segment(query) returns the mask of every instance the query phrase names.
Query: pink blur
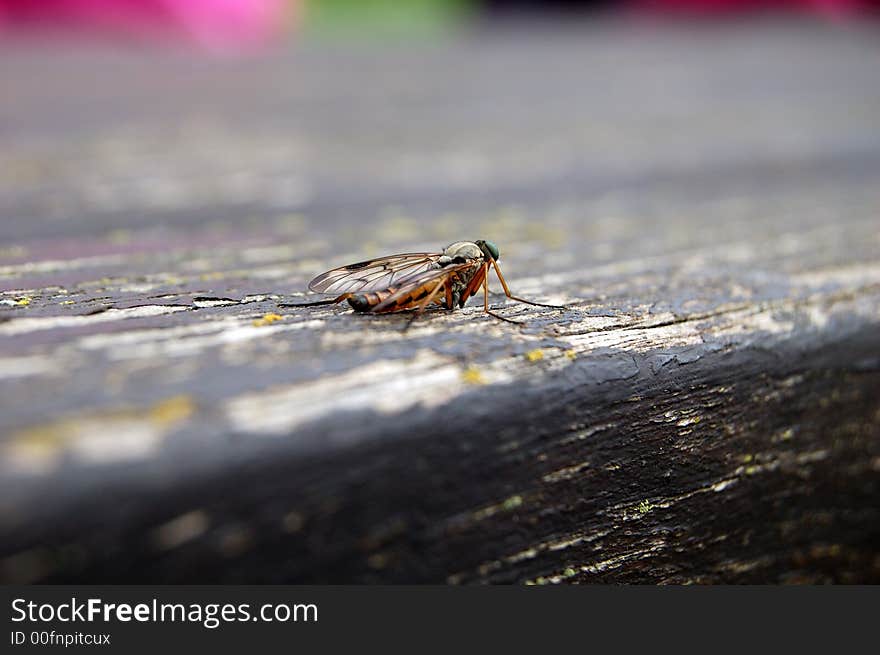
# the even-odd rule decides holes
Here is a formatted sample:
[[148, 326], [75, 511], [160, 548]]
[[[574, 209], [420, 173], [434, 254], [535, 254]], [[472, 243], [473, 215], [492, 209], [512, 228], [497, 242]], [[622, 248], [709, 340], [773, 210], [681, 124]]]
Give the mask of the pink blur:
[[297, 3], [290, 0], [0, 0], [0, 30], [32, 34], [101, 36], [130, 40], [179, 42], [214, 51], [259, 49], [275, 39], [290, 20]]

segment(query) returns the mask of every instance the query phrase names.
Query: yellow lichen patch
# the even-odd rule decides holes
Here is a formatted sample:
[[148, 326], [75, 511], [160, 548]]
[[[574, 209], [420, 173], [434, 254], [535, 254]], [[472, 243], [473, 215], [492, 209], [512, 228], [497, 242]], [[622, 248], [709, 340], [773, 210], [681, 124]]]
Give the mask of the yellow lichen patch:
[[253, 326], [258, 327], [269, 325], [276, 322], [284, 319], [284, 317], [278, 314], [272, 313], [267, 313], [260, 318], [253, 321]]
[[549, 227], [537, 222], [530, 222], [525, 225], [524, 231], [527, 239], [531, 241], [536, 241], [541, 243], [549, 248], [554, 249], [561, 248], [567, 241], [569, 237], [569, 232], [558, 227]]
[[465, 384], [478, 385], [483, 385], [487, 383], [487, 380], [479, 368], [472, 366], [463, 370], [461, 374], [461, 379]]
[[33, 472], [45, 472], [54, 468], [61, 456], [58, 431], [51, 424], [23, 430], [13, 434], [13, 438], [9, 441], [1, 451], [5, 459], [20, 469], [24, 469]]
[[536, 362], [542, 360], [544, 356], [542, 349], [535, 349], [530, 351], [525, 354], [525, 358], [530, 362]]
[[113, 229], [107, 235], [107, 240], [111, 243], [118, 245], [123, 245], [131, 243], [133, 239], [133, 235], [131, 231], [126, 229]]
[[789, 441], [793, 438], [794, 434], [794, 428], [788, 427], [778, 432], [772, 437], [772, 441], [777, 442], [784, 442]]
[[568, 350], [564, 353], [567, 358], [571, 360], [575, 360], [577, 357], [577, 352], [574, 350]]
[[158, 403], [151, 408], [150, 413], [150, 417], [154, 422], [160, 426], [170, 426], [187, 419], [195, 412], [195, 404], [189, 395], [177, 395], [169, 398]]
[[58, 304], [64, 305], [66, 306], [75, 304], [75, 301], [71, 300], [66, 300], [62, 301]]
[[505, 500], [502, 504], [502, 510], [509, 511], [516, 508], [521, 506], [523, 504], [523, 500], [521, 496], [515, 495]]
[[32, 300], [32, 298], [28, 296], [24, 296], [16, 299], [16, 304], [19, 306], [27, 306], [31, 304]]
[[0, 247], [0, 257], [22, 257], [26, 256], [28, 251], [24, 247], [15, 245], [7, 247]]
[[370, 568], [376, 570], [381, 570], [387, 567], [389, 559], [387, 554], [379, 552], [371, 554], [367, 559], [367, 563]]

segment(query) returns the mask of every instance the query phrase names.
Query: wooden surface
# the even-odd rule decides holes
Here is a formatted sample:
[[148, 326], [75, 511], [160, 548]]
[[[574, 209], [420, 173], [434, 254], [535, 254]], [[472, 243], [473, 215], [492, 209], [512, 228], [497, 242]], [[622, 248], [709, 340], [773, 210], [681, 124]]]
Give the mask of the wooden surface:
[[[302, 46], [250, 60], [207, 60], [180, 54], [39, 51], [6, 46], [0, 68], [0, 580], [36, 582], [879, 582], [880, 564], [880, 57], [875, 32], [778, 25], [637, 33], [612, 24], [559, 32], [477, 33], [447, 42]], [[493, 300], [500, 313], [527, 323], [521, 328], [483, 316], [479, 302], [453, 313], [431, 313], [403, 334], [403, 316], [357, 316], [346, 307], [296, 309], [310, 277], [328, 268], [372, 256], [478, 238], [495, 240], [513, 292], [569, 308], [558, 311]]]

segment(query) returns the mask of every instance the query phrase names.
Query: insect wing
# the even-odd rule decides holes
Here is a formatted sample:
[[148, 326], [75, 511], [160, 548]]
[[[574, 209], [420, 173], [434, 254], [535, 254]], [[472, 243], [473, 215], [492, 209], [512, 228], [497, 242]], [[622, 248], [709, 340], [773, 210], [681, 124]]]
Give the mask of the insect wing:
[[435, 270], [434, 264], [441, 254], [423, 252], [421, 253], [407, 253], [388, 256], [356, 263], [330, 270], [314, 278], [309, 284], [309, 289], [316, 292], [331, 294], [339, 294], [357, 292], [380, 291], [399, 284], [405, 278], [425, 272]]
[[439, 285], [448, 284], [458, 275], [474, 271], [481, 265], [479, 262], [470, 261], [459, 264], [451, 265], [441, 268], [432, 269], [409, 275], [399, 281], [399, 287], [378, 305], [371, 310], [375, 312], [384, 312], [415, 308], [421, 300], [425, 299]]

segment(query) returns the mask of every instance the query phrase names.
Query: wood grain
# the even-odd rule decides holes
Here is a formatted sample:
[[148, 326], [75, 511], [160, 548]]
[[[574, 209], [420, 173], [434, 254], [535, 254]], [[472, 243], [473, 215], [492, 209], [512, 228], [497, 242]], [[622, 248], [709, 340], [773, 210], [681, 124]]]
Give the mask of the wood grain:
[[[879, 582], [880, 570], [880, 90], [874, 82], [880, 57], [867, 32], [759, 25], [704, 34], [673, 31], [641, 34], [616, 25], [559, 34], [485, 34], [455, 41], [401, 46], [308, 44], [254, 60], [213, 61], [180, 54], [8, 51], [1, 58], [0, 139], [0, 580], [32, 582], [636, 582]], [[328, 268], [391, 252], [433, 250], [459, 239], [491, 238], [514, 294], [567, 307], [562, 311], [508, 302], [493, 284], [495, 311], [526, 324], [514, 326], [485, 316], [478, 301], [456, 312], [429, 312], [404, 333], [407, 316], [358, 316], [345, 306], [300, 308], [309, 278]]]

